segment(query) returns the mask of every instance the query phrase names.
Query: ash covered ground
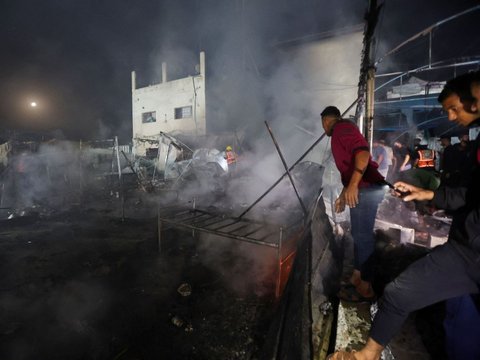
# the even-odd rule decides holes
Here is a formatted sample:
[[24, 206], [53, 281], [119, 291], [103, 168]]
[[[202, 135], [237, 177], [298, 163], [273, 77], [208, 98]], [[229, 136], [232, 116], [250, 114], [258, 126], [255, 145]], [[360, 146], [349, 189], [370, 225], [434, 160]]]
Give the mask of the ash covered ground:
[[[166, 230], [162, 232], [162, 252], [158, 251], [157, 208], [173, 205], [191, 209], [196, 197], [196, 207], [235, 217], [257, 198], [283, 171], [279, 168], [274, 171], [262, 164], [252, 167], [246, 157], [234, 177], [207, 162], [190, 165], [190, 171], [172, 183], [160, 185], [149, 176], [147, 187], [128, 159], [113, 155], [111, 144], [103, 148], [83, 148], [67, 142], [57, 142], [28, 149], [21, 147], [13, 153], [1, 175], [0, 224], [0, 359], [255, 359], [260, 353], [275, 309], [276, 253], [274, 249], [226, 239], [193, 236], [191, 231]], [[288, 179], [284, 179], [262, 204], [251, 211], [248, 217], [263, 222], [273, 218], [281, 222], [303, 216]], [[293, 173], [304, 199], [311, 199], [321, 185], [322, 166], [306, 162]], [[120, 180], [117, 169], [131, 168]]]
[[[262, 293], [254, 290], [258, 284], [243, 284], [240, 292], [232, 280], [232, 272], [249, 268], [237, 263], [242, 260], [232, 252], [217, 253], [221, 261], [228, 265], [223, 272], [204, 261], [208, 258], [199, 251], [190, 234], [171, 230], [166, 233], [167, 249], [158, 253], [156, 225], [156, 198], [144, 193], [142, 201], [135, 195], [126, 200], [125, 218], [122, 222], [119, 201], [116, 197], [99, 197], [61, 212], [45, 214], [31, 212], [22, 217], [1, 221], [0, 232], [0, 359], [247, 359], [254, 358], [260, 347], [272, 316], [273, 298], [267, 291]], [[177, 289], [185, 282], [191, 287], [190, 296], [182, 296]]]

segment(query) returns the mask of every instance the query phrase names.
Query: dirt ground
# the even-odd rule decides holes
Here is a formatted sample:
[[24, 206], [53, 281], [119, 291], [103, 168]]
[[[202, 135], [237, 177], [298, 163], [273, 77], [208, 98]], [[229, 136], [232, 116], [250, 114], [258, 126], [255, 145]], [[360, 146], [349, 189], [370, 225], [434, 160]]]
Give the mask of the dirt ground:
[[[125, 218], [122, 222], [117, 199], [110, 199], [101, 206], [85, 205], [72, 206], [68, 211], [49, 215], [35, 214], [0, 221], [0, 359], [116, 359], [253, 359], [261, 346], [272, 315], [273, 297], [243, 291], [240, 295], [230, 286], [228, 277], [206, 265], [196, 251], [196, 245], [189, 234], [172, 231], [168, 234], [169, 247], [160, 254], [158, 250], [154, 202], [131, 202], [126, 204]], [[190, 284], [191, 292], [190, 296], [182, 296], [177, 290], [182, 283]]]

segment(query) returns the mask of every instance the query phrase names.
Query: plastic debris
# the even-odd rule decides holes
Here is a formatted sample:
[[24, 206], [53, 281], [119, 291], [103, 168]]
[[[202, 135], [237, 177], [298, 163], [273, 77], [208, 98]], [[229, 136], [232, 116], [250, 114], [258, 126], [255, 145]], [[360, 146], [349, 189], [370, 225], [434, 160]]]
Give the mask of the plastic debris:
[[191, 286], [187, 283], [183, 283], [178, 287], [177, 291], [179, 294], [185, 297], [190, 296], [192, 292], [192, 290]]
[[182, 327], [184, 324], [184, 320], [177, 316], [173, 316], [171, 319], [172, 324], [178, 327]]
[[331, 312], [332, 312], [333, 308], [331, 302], [327, 301], [326, 301], [321, 304], [320, 303], [319, 309], [321, 313], [325, 316]]

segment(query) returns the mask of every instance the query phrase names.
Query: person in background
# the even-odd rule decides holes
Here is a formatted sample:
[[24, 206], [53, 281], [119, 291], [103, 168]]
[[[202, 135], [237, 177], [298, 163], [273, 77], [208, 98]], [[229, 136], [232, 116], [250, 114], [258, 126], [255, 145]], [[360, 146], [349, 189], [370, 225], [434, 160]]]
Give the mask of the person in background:
[[[434, 168], [427, 170], [427, 169], [415, 167], [411, 169], [401, 172], [397, 180], [408, 183], [414, 186], [433, 191], [439, 187], [441, 182], [439, 177], [437, 175]], [[422, 232], [426, 232], [430, 226], [425, 220], [425, 215], [429, 215], [433, 212], [434, 208], [431, 207], [428, 201], [417, 201], [410, 205], [416, 210], [416, 216], [418, 224], [414, 227], [416, 231]]]
[[[428, 255], [418, 260], [411, 265], [393, 281], [386, 286], [384, 293], [379, 302], [379, 309], [373, 321], [369, 338], [365, 346], [357, 352], [351, 353], [340, 351], [328, 357], [334, 360], [379, 360], [384, 348], [399, 330], [410, 312], [447, 299], [447, 305], [457, 299], [469, 300], [471, 305], [454, 314], [459, 321], [470, 321], [469, 328], [459, 328], [463, 332], [456, 338], [448, 338], [451, 328], [446, 330], [448, 347], [451, 359], [480, 359], [480, 305], [477, 297], [470, 295], [479, 293], [480, 275], [480, 186], [480, 133], [471, 148], [471, 155], [468, 170], [463, 173], [461, 186], [457, 188], [442, 186], [434, 191], [422, 189], [404, 182], [395, 183], [396, 195], [405, 194], [404, 201], [431, 201], [438, 208], [453, 210], [452, 222], [447, 243], [434, 248]], [[462, 126], [469, 127], [480, 124], [480, 111], [476, 106], [477, 100], [471, 96], [472, 75], [468, 74], [448, 81], [438, 98], [450, 121]]]
[[469, 134], [464, 134], [458, 137], [459, 143], [458, 143], [453, 146], [462, 150], [460, 151], [467, 151], [467, 153], [470, 146], [470, 143]]
[[[412, 155], [412, 159], [414, 166], [410, 169], [400, 172], [396, 180], [405, 182], [415, 186], [434, 191], [440, 186], [440, 180], [435, 170], [435, 152], [424, 145], [421, 144], [421, 139], [417, 138], [414, 141], [414, 152]], [[426, 231], [429, 227], [425, 220], [424, 216], [431, 213], [431, 209], [429, 206], [428, 202], [422, 202], [415, 202], [414, 206], [416, 213], [418, 224], [415, 228], [415, 230], [422, 231]]]
[[393, 150], [396, 161], [397, 166], [396, 171], [397, 173], [402, 171], [409, 170], [411, 167], [411, 155], [409, 150], [400, 140], [396, 140], [394, 143], [394, 148]]
[[415, 138], [414, 141], [414, 145], [413, 149], [415, 153], [419, 148], [421, 145], [421, 139], [419, 138]]
[[468, 165], [469, 161], [468, 157], [470, 156], [470, 142], [468, 133], [458, 137], [459, 143], [454, 144], [455, 163], [459, 172], [463, 172]]
[[458, 137], [460, 142], [449, 146], [448, 150], [444, 150], [444, 157], [446, 157], [445, 161], [442, 160], [442, 168], [443, 166], [442, 179], [447, 186], [458, 187], [461, 183], [463, 174], [466, 169], [468, 169], [471, 154], [469, 136], [466, 134]]
[[434, 150], [429, 148], [425, 145], [418, 143], [415, 147], [415, 154], [414, 167], [420, 169], [435, 172], [435, 163], [436, 155]]
[[440, 156], [440, 165], [441, 181], [442, 185], [451, 186], [455, 184], [454, 177], [456, 177], [455, 170], [456, 172], [455, 156], [454, 152], [455, 152], [453, 145], [451, 143], [451, 137], [447, 136], [443, 136], [439, 139], [443, 150]]
[[233, 173], [235, 170], [235, 168], [237, 160], [237, 154], [235, 153], [230, 145], [227, 145], [225, 151], [225, 155], [224, 157], [227, 161], [228, 169], [230, 174], [234, 174]]
[[387, 155], [387, 161], [388, 169], [386, 179], [389, 180], [390, 180], [393, 169], [395, 166], [395, 159], [393, 153], [393, 149], [389, 146], [387, 145], [385, 140], [381, 139], [380, 141], [381, 147], [382, 145], [385, 150]]
[[375, 244], [373, 231], [378, 204], [382, 201], [385, 192], [383, 184], [385, 178], [377, 171], [377, 164], [372, 161], [367, 142], [355, 124], [349, 121], [342, 119], [339, 109], [333, 106], [328, 106], [321, 113], [322, 125], [327, 136], [331, 137], [331, 149], [336, 166], [340, 173], [343, 189], [335, 202], [335, 212], [340, 213], [344, 211], [346, 206], [350, 207], [351, 232], [354, 243], [354, 270], [347, 285], [342, 288], [338, 294], [339, 298], [349, 301], [364, 301], [373, 299], [375, 295], [371, 286], [371, 281], [373, 277], [373, 263], [368, 260], [373, 253]]
[[381, 144], [378, 139], [373, 140], [372, 156], [372, 160], [376, 162], [378, 165], [378, 170], [381, 175], [385, 178], [387, 177], [388, 169], [388, 155], [385, 149]]
[[413, 142], [413, 147], [414, 148], [410, 149], [410, 158], [411, 168], [415, 168], [416, 167], [416, 163], [418, 159], [418, 154], [417, 152], [419, 148], [421, 143], [421, 139], [419, 138], [415, 138]]

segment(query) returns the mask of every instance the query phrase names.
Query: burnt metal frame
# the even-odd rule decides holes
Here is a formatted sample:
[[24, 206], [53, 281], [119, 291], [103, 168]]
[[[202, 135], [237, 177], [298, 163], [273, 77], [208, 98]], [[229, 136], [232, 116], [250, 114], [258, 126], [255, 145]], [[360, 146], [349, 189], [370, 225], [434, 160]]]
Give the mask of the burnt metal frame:
[[264, 121], [265, 124], [274, 144], [287, 174], [295, 193], [303, 212], [305, 217], [308, 215], [307, 210], [301, 198], [295, 185], [295, 183], [293, 179], [285, 159], [280, 148], [278, 143], [274, 135], [272, 130], [267, 121]]
[[[249, 243], [256, 245], [265, 246], [277, 249], [276, 253], [277, 257], [277, 276], [275, 290], [275, 297], [280, 297], [282, 266], [296, 253], [296, 247], [283, 258], [282, 253], [285, 237], [285, 231], [295, 230], [301, 222], [285, 226], [274, 224], [264, 223], [243, 218], [228, 217], [193, 208], [187, 209], [181, 209], [177, 208], [176, 211], [159, 207], [157, 219], [158, 227], [158, 248], [160, 253], [162, 250], [162, 233], [165, 223], [174, 228], [180, 228], [191, 230], [194, 235], [196, 231], [202, 232]], [[261, 237], [253, 237], [254, 233], [262, 233]], [[250, 227], [252, 228], [246, 233], [240, 232], [242, 230], [246, 230]], [[224, 229], [234, 226], [230, 231]], [[270, 238], [277, 241], [265, 241]]]

